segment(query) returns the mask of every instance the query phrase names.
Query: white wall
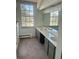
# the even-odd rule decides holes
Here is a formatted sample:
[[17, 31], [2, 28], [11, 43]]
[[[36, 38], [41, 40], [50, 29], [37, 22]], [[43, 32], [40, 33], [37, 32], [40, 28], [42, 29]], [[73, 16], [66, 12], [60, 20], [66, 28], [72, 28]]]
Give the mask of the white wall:
[[19, 23], [17, 21], [16, 26], [16, 36], [19, 37]]
[[34, 22], [35, 27], [40, 26], [44, 25], [43, 24], [43, 19], [42, 21], [43, 15], [42, 11], [41, 11], [35, 7], [37, 7], [37, 5], [35, 5], [34, 8], [34, 14], [35, 22], [34, 20], [35, 24]]
[[20, 22], [19, 24], [20, 20], [20, 0], [17, 0], [16, 3], [16, 36], [19, 37], [20, 33]]
[[17, 0], [16, 5], [16, 21], [19, 22], [20, 20], [20, 0]]
[[20, 40], [19, 39], [19, 22], [17, 22], [16, 25], [16, 49], [18, 46], [18, 44]]

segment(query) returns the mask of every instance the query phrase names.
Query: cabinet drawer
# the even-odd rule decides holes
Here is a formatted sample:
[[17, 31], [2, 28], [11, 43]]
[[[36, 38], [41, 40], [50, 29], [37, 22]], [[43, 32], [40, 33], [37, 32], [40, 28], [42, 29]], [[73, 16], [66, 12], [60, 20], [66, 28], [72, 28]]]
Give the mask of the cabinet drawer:
[[45, 38], [45, 50], [48, 56], [48, 47], [49, 49], [48, 44], [48, 39]]

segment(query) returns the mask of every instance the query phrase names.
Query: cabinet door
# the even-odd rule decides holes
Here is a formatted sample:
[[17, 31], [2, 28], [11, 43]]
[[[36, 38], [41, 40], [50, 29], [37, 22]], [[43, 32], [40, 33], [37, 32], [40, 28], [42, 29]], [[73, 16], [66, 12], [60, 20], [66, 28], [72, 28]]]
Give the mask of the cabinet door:
[[45, 39], [43, 38], [45, 38], [43, 34], [41, 32], [40, 35], [40, 43], [43, 44], [45, 43]]
[[40, 40], [40, 33], [36, 28], [36, 37], [38, 40], [39, 42]]
[[40, 32], [38, 30], [37, 33], [38, 41], [40, 41]]
[[45, 50], [48, 56], [48, 40], [49, 39], [45, 38]]
[[49, 59], [55, 59], [55, 49], [56, 49], [54, 45], [53, 44], [49, 42], [49, 54], [48, 52]]

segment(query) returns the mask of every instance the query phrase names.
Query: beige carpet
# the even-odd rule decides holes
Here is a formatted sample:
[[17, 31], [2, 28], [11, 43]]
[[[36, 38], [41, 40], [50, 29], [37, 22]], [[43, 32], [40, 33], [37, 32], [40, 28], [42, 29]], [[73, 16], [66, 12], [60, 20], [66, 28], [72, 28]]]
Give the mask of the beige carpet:
[[44, 46], [39, 43], [37, 39], [33, 38], [32, 39], [28, 38], [29, 39], [21, 39], [21, 41], [18, 48], [17, 53], [17, 59], [48, 59], [48, 57], [45, 51], [44, 50]]

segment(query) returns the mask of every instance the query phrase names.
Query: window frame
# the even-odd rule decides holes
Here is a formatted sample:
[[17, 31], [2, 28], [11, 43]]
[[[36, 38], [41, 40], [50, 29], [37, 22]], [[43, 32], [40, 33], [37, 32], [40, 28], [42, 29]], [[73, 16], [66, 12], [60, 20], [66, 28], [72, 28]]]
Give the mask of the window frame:
[[[28, 10], [22, 10], [22, 8], [21, 8], [21, 25], [22, 27], [34, 27], [34, 15], [31, 15], [31, 11], [34, 14], [34, 12], [33, 12], [33, 5], [32, 4], [23, 4], [23, 5], [25, 5], [24, 7], [26, 8], [26, 5], [28, 5], [29, 8], [28, 8]], [[22, 19], [23, 16], [25, 18], [25, 20]], [[28, 18], [29, 21], [28, 22], [26, 18]], [[27, 13], [23, 13], [23, 12], [28, 12], [28, 14]], [[30, 7], [32, 6], [32, 11]], [[22, 7], [22, 4], [19, 6]], [[32, 21], [31, 19], [33, 19]], [[31, 24], [30, 24], [31, 21]], [[30, 5], [31, 5], [31, 6]], [[24, 23], [24, 24], [23, 23]], [[27, 24], [28, 23], [28, 24]], [[27, 25], [26, 24], [27, 24]]]
[[[59, 11], [53, 11], [54, 12], [50, 12], [50, 26], [58, 26], [58, 21]], [[57, 16], [56, 13], [57, 12]]]

